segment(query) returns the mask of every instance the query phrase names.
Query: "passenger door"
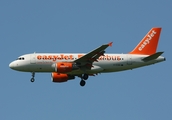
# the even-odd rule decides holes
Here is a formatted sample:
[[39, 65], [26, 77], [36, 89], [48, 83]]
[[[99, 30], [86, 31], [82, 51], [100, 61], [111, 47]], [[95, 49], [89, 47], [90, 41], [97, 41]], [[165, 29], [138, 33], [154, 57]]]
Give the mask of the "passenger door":
[[36, 57], [35, 53], [34, 53], [30, 55], [30, 62], [31, 64], [35, 64], [36, 62], [36, 60], [35, 55]]

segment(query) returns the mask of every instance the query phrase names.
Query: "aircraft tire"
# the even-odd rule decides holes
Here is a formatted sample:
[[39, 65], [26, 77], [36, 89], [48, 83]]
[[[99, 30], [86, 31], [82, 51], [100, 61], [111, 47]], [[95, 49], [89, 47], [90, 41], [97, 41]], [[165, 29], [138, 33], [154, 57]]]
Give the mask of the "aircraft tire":
[[30, 81], [33, 82], [36, 80], [33, 78], [32, 77]]
[[82, 78], [85, 80], [89, 79], [88, 78], [88, 74], [84, 74]]
[[85, 86], [86, 82], [83, 80], [80, 81], [80, 86], [83, 86], [81, 87]]

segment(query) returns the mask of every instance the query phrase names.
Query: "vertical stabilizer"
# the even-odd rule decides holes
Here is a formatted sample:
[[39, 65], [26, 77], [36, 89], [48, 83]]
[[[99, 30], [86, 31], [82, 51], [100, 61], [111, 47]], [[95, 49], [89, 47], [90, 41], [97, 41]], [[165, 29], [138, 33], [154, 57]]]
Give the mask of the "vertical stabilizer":
[[156, 51], [158, 44], [159, 39], [161, 30], [161, 28], [157, 28], [159, 27], [155, 28], [152, 28], [141, 41], [134, 49], [134, 50], [129, 53], [132, 54], [140, 54], [147, 55], [151, 55], [155, 53], [156, 53]]

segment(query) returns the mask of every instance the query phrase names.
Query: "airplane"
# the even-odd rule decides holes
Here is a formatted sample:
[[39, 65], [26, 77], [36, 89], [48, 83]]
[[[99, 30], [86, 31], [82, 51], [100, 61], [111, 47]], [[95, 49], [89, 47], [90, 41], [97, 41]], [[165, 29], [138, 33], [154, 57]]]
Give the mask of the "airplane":
[[156, 51], [158, 44], [161, 31], [161, 27], [155, 27], [150, 30], [135, 48], [130, 52], [126, 54], [105, 54], [105, 49], [110, 46], [112, 46], [112, 42], [102, 45], [99, 47], [86, 54], [84, 53], [38, 53], [26, 54], [19, 57], [15, 60], [9, 64], [9, 67], [14, 70], [26, 72], [31, 72], [32, 74], [31, 82], [35, 81], [34, 77], [36, 72], [50, 72], [52, 81], [57, 83], [66, 82], [69, 80], [72, 80], [76, 78], [74, 77], [79, 77], [81, 79], [80, 84], [80, 86], [85, 86], [86, 82], [86, 81], [90, 76], [94, 76], [100, 73], [104, 73], [115, 72], [133, 69], [161, 62], [166, 60], [165, 57], [161, 56], [164, 52], [156, 52]]

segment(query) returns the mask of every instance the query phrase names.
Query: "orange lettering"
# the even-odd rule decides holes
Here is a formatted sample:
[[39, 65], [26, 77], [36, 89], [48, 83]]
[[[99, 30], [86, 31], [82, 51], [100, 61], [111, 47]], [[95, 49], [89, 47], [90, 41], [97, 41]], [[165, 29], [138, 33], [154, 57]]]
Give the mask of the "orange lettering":
[[60, 55], [62, 60], [63, 58], [64, 60], [64, 55], [63, 54]]
[[40, 56], [39, 54], [37, 57], [38, 60], [41, 60], [42, 58], [41, 54]]
[[53, 61], [56, 61], [58, 57], [59, 56], [53, 56]]
[[120, 61], [121, 60], [120, 56], [117, 56], [117, 60]]
[[68, 56], [70, 57], [70, 60], [73, 60], [73, 55]]
[[111, 56], [106, 55], [107, 60], [111, 60]]
[[47, 56], [45, 55], [43, 55], [42, 59], [46, 60], [47, 58]]
[[64, 56], [64, 59], [67, 60], [69, 59], [68, 56]]
[[103, 60], [106, 60], [106, 58], [107, 57], [103, 56]]
[[57, 56], [58, 58], [56, 59], [61, 60], [62, 58], [58, 56]]
[[52, 58], [52, 56], [50, 55], [46, 58], [49, 60], [53, 59]]
[[78, 53], [78, 58], [80, 58], [84, 55], [79, 54]]
[[112, 60], [116, 60], [116, 56], [112, 56]]
[[[37, 55], [37, 59], [39, 60], [43, 59], [44, 60], [51, 60], [56, 61], [57, 59], [60, 60], [62, 59], [69, 60], [69, 59], [72, 60], [74, 59], [74, 56], [72, 55], [66, 55], [60, 54], [59, 56], [57, 55], [44, 55], [40, 56], [42, 55]], [[84, 55], [78, 55], [78, 57], [82, 57]]]
[[103, 59], [101, 55], [98, 59], [98, 60], [102, 60]]

